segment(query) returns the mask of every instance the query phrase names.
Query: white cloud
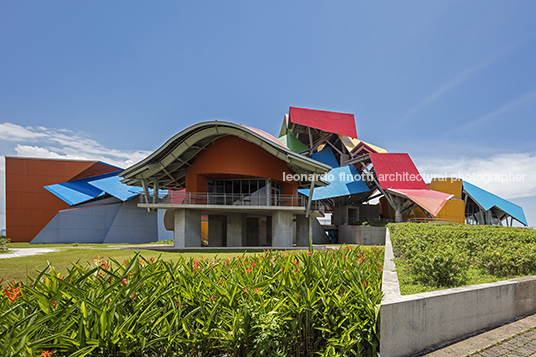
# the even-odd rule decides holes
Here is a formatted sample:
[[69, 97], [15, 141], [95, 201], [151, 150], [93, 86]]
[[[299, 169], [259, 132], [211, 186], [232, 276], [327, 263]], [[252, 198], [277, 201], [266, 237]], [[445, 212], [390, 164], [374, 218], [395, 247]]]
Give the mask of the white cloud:
[[432, 175], [437, 175], [441, 177], [460, 177], [467, 181], [506, 199], [510, 199], [534, 196], [536, 196], [536, 154], [532, 153], [519, 153], [515, 154], [504, 154], [496, 155], [486, 158], [462, 158], [458, 159], [426, 158], [415, 160], [418, 168], [426, 181], [430, 180]]
[[66, 129], [52, 129], [41, 126], [37, 127], [23, 127], [19, 125], [10, 123], [0, 124], [0, 136], [8, 141], [16, 143], [15, 150], [19, 156], [50, 158], [80, 159], [97, 160], [103, 161], [110, 164], [124, 168], [133, 164], [150, 154], [150, 151], [134, 150], [126, 150], [126, 151], [108, 148], [83, 134], [78, 134]]
[[31, 127], [23, 127], [15, 124], [9, 123], [2, 123], [0, 126], [0, 137], [2, 137], [2, 140], [13, 141], [24, 141], [40, 139], [45, 138], [47, 135], [41, 131], [36, 130]]

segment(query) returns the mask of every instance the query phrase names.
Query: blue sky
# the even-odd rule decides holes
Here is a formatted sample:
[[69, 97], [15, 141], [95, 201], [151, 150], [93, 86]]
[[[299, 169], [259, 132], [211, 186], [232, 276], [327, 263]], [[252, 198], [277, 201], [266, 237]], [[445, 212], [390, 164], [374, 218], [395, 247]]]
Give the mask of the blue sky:
[[[53, 1], [0, 1], [0, 155], [81, 158], [99, 159], [124, 166], [142, 158], [183, 128], [200, 121], [217, 119], [243, 123], [276, 134], [289, 106], [355, 113], [359, 137], [393, 152], [408, 152], [422, 173], [437, 174], [512, 172], [527, 175], [523, 182], [472, 182], [524, 206], [530, 225], [536, 225], [536, 25], [536, 2], [530, 1], [264, 1]], [[4, 207], [0, 207], [0, 229], [3, 225]]]

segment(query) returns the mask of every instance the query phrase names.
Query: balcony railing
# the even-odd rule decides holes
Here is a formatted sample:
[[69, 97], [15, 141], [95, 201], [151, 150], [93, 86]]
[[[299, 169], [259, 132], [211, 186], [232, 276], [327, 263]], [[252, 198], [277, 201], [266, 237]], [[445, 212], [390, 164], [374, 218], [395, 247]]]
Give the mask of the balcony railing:
[[[158, 196], [148, 195], [140, 192], [139, 199], [139, 204], [179, 204], [202, 205], [244, 206], [272, 206], [307, 207], [308, 197], [299, 195], [285, 195], [281, 194], [263, 195], [258, 195], [214, 193], [171, 192], [167, 194], [159, 194]], [[323, 211], [325, 207], [319, 202], [312, 201], [311, 204], [311, 210], [316, 211]]]

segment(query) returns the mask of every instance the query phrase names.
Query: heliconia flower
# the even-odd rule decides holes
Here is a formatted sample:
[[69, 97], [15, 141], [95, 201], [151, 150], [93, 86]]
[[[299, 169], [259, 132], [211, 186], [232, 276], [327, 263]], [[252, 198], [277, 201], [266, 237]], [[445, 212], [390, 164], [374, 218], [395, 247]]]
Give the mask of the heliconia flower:
[[364, 281], [363, 284], [363, 285], [366, 289], [367, 285], [367, 281]]
[[299, 265], [299, 262], [296, 260], [294, 263], [296, 267]]
[[52, 300], [52, 304], [54, 309], [56, 308], [57, 302], [57, 301]]
[[213, 302], [215, 301], [215, 298], [216, 297], [212, 296], [210, 297]]
[[123, 282], [121, 283], [125, 285], [126, 283], [127, 285], [128, 279], [124, 278], [121, 280]]
[[4, 291], [8, 300], [10, 300], [12, 304], [13, 304], [15, 300], [22, 297], [21, 291], [21, 287], [20, 286], [16, 288], [14, 283], [13, 283], [9, 286], [11, 287], [11, 291], [6, 288]]
[[248, 289], [246, 288], [243, 290], [247, 293], [248, 293]]
[[260, 294], [258, 293], [262, 290], [259, 288], [254, 288], [256, 294]]
[[156, 258], [152, 257], [150, 259], [151, 263], [154, 263], [155, 259]]
[[220, 286], [222, 284], [223, 282], [223, 281], [221, 278], [219, 281]]
[[47, 351], [49, 350], [45, 351], [41, 350], [41, 355], [38, 357], [48, 357], [52, 356], [55, 352], [56, 351]]

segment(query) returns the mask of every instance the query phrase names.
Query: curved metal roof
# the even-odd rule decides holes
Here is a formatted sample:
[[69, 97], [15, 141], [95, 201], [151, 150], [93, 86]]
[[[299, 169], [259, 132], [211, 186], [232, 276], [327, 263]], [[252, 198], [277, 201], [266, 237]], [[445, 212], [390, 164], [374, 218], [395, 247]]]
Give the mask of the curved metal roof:
[[160, 189], [184, 189], [186, 171], [198, 154], [218, 139], [224, 136], [231, 135], [241, 138], [259, 146], [278, 158], [286, 162], [288, 167], [296, 174], [316, 174], [321, 175], [330, 170], [330, 166], [312, 159], [302, 156], [292, 151], [271, 135], [261, 130], [229, 122], [209, 121], [193, 125], [176, 134], [158, 149], [146, 158], [122, 171], [119, 175], [123, 178], [122, 182], [132, 186], [142, 186], [143, 181], [147, 182], [149, 187], [154, 187], [154, 182], [158, 179]]

